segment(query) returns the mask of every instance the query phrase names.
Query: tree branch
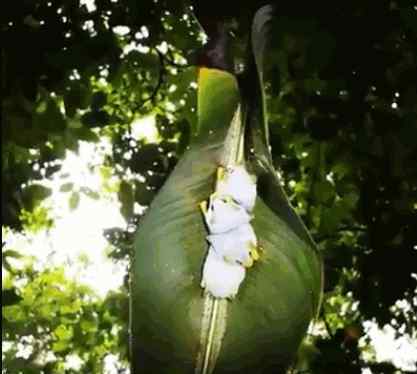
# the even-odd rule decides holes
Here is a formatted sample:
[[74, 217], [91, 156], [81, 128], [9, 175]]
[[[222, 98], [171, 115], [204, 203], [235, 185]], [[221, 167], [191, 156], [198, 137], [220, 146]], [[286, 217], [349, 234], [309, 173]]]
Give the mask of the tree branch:
[[134, 109], [136, 111], [140, 110], [145, 104], [151, 101], [154, 105], [155, 104], [155, 100], [159, 91], [161, 87], [164, 82], [164, 78], [166, 73], [166, 71], [164, 63], [164, 55], [156, 48], [154, 48], [154, 49], [158, 55], [159, 59], [159, 63], [160, 65], [158, 79], [157, 83], [149, 97], [141, 101]]

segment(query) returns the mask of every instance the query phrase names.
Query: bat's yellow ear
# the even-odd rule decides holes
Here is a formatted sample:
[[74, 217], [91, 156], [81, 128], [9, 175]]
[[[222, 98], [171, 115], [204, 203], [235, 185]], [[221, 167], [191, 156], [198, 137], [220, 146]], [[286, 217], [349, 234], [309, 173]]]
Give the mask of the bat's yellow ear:
[[260, 253], [262, 250], [262, 248], [255, 245], [251, 245], [250, 248], [250, 255], [253, 260], [254, 261], [258, 261], [260, 258]]

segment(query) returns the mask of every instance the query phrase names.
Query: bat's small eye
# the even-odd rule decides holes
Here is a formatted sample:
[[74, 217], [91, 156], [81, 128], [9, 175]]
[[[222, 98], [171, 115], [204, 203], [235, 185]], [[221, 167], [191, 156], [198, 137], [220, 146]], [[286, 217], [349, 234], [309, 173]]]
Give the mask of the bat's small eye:
[[226, 196], [222, 198], [222, 201], [229, 204], [232, 203], [233, 203], [233, 201], [232, 197], [228, 196]]

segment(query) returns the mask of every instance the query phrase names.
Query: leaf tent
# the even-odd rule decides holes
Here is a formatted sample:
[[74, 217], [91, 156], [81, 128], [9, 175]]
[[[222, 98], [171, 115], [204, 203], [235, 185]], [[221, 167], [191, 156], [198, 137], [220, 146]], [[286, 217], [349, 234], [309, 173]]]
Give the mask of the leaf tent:
[[[198, 68], [198, 124], [189, 148], [153, 201], [137, 232], [135, 243], [131, 280], [131, 357], [133, 373], [221, 373], [240, 372], [263, 373], [284, 373], [294, 360], [297, 350], [310, 322], [316, 315], [320, 301], [323, 281], [321, 259], [307, 230], [289, 203], [271, 162], [262, 80], [264, 40], [271, 11], [271, 7], [263, 7], [256, 13], [253, 23], [251, 44], [252, 52], [248, 60], [246, 72], [241, 79], [227, 71], [206, 67]], [[225, 142], [237, 111], [241, 111], [240, 127], [245, 140], [244, 155], [246, 166], [258, 177], [257, 196], [252, 222], [256, 235], [263, 250], [260, 260], [249, 270], [234, 300], [216, 299], [204, 293], [200, 285], [202, 267], [207, 253], [206, 228], [199, 207], [200, 202], [207, 199], [213, 191], [216, 171], [228, 148]]]

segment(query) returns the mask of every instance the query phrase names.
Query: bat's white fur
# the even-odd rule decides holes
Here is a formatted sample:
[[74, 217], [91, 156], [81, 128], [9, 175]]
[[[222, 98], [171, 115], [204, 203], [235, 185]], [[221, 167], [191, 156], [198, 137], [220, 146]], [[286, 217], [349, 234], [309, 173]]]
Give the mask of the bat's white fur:
[[239, 165], [226, 168], [223, 178], [217, 182], [216, 193], [221, 196], [232, 196], [233, 200], [244, 208], [249, 212], [253, 210], [256, 198], [256, 181], [255, 177], [249, 174], [243, 165]]
[[222, 196], [215, 194], [213, 194], [210, 199], [208, 210], [205, 216], [206, 222], [210, 233], [215, 234], [219, 234], [227, 232], [241, 225], [250, 223], [251, 215], [240, 205], [231, 200], [230, 197]]
[[226, 261], [240, 264], [241, 265], [249, 263], [251, 259], [251, 254], [250, 252], [252, 248], [257, 246], [257, 241], [256, 236], [252, 227], [248, 222], [247, 224], [243, 224], [229, 231], [222, 234], [212, 234], [207, 236], [208, 241], [216, 252]]
[[235, 297], [239, 289], [240, 284], [244, 279], [246, 271], [244, 267], [235, 263], [230, 263], [223, 260], [222, 256], [217, 254], [212, 247], [210, 247], [206, 258], [203, 270], [203, 275], [201, 283], [201, 286], [217, 298], [231, 298]]
[[256, 180], [248, 173], [243, 165], [238, 165], [231, 167], [227, 167], [224, 171], [224, 175], [217, 181], [216, 190], [210, 197], [208, 207], [204, 214], [209, 233], [207, 239], [210, 244], [209, 250], [203, 268], [201, 286], [215, 298], [231, 298], [235, 297], [244, 278], [246, 271], [245, 266], [251, 267], [253, 261], [250, 250], [257, 246], [256, 236], [250, 222], [256, 198]]

